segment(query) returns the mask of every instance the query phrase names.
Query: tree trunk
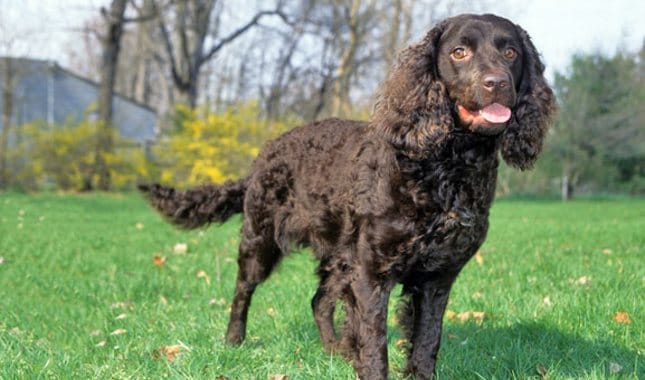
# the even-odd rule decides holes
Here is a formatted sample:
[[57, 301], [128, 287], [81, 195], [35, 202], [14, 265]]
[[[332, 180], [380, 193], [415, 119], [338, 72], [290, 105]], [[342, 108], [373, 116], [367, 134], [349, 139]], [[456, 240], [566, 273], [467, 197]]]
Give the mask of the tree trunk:
[[569, 200], [570, 198], [569, 177], [567, 174], [563, 174], [562, 178], [561, 179], [561, 200], [564, 202]]
[[114, 88], [117, 65], [121, 44], [121, 39], [123, 31], [124, 17], [127, 0], [112, 0], [109, 12], [103, 10], [107, 25], [107, 35], [102, 38], [103, 50], [102, 57], [101, 78], [98, 102], [99, 113], [98, 134], [98, 139], [95, 158], [95, 174], [98, 175], [98, 188], [105, 191], [110, 189], [111, 181], [109, 167], [105, 156], [113, 151], [114, 130], [112, 125]]
[[6, 188], [8, 184], [7, 162], [8, 160], [8, 142], [13, 110], [13, 74], [11, 58], [8, 57], [3, 60], [5, 64], [1, 66], [2, 68], [3, 79], [2, 88], [3, 109], [2, 120], [2, 130], [0, 136], [0, 188]]
[[349, 102], [350, 78], [355, 68], [353, 68], [356, 51], [360, 43], [361, 35], [359, 31], [359, 8], [361, 4], [361, 0], [352, 0], [351, 7], [349, 14], [349, 27], [350, 31], [349, 42], [341, 57], [339, 65], [336, 71], [336, 81], [334, 85], [332, 108], [332, 113], [336, 116], [347, 116], [350, 108]]

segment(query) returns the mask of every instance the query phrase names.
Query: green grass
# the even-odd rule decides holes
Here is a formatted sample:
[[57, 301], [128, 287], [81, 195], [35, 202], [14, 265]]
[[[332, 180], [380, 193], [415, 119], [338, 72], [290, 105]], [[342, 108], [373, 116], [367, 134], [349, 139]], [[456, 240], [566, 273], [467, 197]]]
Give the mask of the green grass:
[[[309, 304], [316, 287], [315, 264], [309, 253], [293, 254], [256, 293], [250, 313], [247, 341], [240, 347], [227, 347], [223, 341], [236, 270], [235, 256], [240, 219], [203, 231], [181, 232], [165, 224], [137, 195], [27, 195], [8, 193], [0, 195], [0, 379], [189, 378], [268, 379], [271, 375], [286, 374], [291, 379], [355, 379], [351, 367], [342, 359], [322, 352]], [[552, 201], [498, 201], [492, 210], [489, 237], [481, 251], [482, 262], [470, 261], [453, 288], [449, 310], [457, 314], [469, 311], [484, 312], [483, 321], [460, 321], [458, 317], [446, 320], [438, 367], [438, 379], [645, 379], [642, 354], [645, 349], [644, 313], [645, 277], [645, 200], [579, 201], [563, 204]], [[397, 368], [404, 366], [404, 355], [395, 343], [401, 338], [391, 312], [389, 343], [391, 378], [398, 378]], [[179, 344], [181, 352], [171, 362], [159, 349]], [[618, 310], [629, 314], [630, 324], [613, 321]], [[176, 242], [188, 244], [187, 254], [172, 253]], [[167, 258], [160, 268], [152, 262], [155, 255]]]

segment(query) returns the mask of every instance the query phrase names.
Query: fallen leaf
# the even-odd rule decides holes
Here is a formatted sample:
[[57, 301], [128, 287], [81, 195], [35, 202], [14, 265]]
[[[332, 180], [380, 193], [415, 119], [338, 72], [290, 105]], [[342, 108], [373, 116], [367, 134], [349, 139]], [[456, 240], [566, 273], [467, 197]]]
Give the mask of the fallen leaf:
[[0, 265], [6, 264], [4, 263], [6, 262], [4, 257], [0, 256]]
[[180, 255], [186, 254], [187, 252], [188, 247], [187, 244], [183, 243], [178, 243], [174, 245], [173, 250], [174, 253]]
[[602, 250], [602, 254], [609, 255], [610, 255], [614, 252], [611, 249], [607, 248]]
[[162, 295], [160, 295], [160, 303], [165, 306], [169, 305], [168, 304], [168, 302], [166, 298]]
[[455, 318], [456, 314], [455, 312], [450, 310], [446, 310], [445, 314], [445, 318], [447, 318], [449, 320], [453, 320]]
[[208, 304], [211, 305], [223, 306], [226, 305], [226, 301], [224, 298], [220, 298], [218, 299], [213, 299], [209, 300]]
[[131, 310], [134, 308], [134, 304], [130, 301], [119, 301], [111, 304], [111, 308], [114, 309], [118, 309], [116, 308], [127, 310]]
[[101, 334], [101, 330], [97, 330], [99, 329], [95, 330], [94, 329], [91, 333], [90, 331], [90, 336], [93, 337], [99, 336]]
[[20, 335], [24, 332], [18, 327], [15, 327], [10, 330], [9, 331], [10, 334], [15, 335]]
[[471, 297], [474, 299], [480, 299], [484, 296], [483, 295], [481, 292], [477, 291], [474, 293], [473, 293]]
[[268, 379], [271, 380], [288, 380], [288, 376], [285, 374], [271, 374], [273, 375], [269, 375]]
[[400, 348], [401, 348], [405, 347], [408, 341], [405, 339], [398, 339], [395, 343], [395, 347]]
[[541, 378], [545, 379], [548, 378], [548, 369], [541, 364], [537, 364], [536, 369], [537, 373], [539, 374]]
[[609, 365], [609, 369], [610, 373], [615, 374], [621, 371], [622, 371], [623, 368], [624, 367], [619, 364], [614, 362], [610, 362]]
[[153, 257], [153, 262], [155, 266], [160, 267], [162, 267], [165, 263], [168, 257], [156, 255]]
[[144, 224], [142, 223], [136, 223], [135, 228], [138, 230], [142, 230], [144, 228]]
[[457, 315], [457, 319], [459, 319], [462, 323], [468, 321], [472, 319], [473, 320], [477, 323], [481, 323], [483, 320], [485, 316], [485, 312], [475, 311], [465, 311], [467, 312], [462, 312], [458, 314]]
[[628, 325], [632, 323], [631, 322], [630, 317], [628, 313], [623, 311], [617, 311], [614, 316], [613, 319], [615, 322]]
[[114, 330], [114, 331], [109, 334], [111, 335], [121, 335], [126, 333], [128, 331], [124, 329], [118, 329]]
[[121, 314], [116, 317], [115, 316], [115, 320], [121, 320], [127, 318], [127, 314], [125, 313], [123, 313]]
[[168, 346], [163, 346], [159, 348], [159, 352], [160, 354], [165, 356], [169, 361], [174, 361], [177, 356], [181, 353], [182, 346], [180, 345], [172, 345]]
[[484, 259], [480, 252], [481, 251], [477, 251], [477, 253], [475, 255], [475, 259], [476, 263], [480, 266], [483, 266], [484, 262]]
[[547, 306], [552, 306], [552, 302], [550, 298], [550, 296], [549, 298], [548, 296], [543, 299], [543, 304]]
[[199, 270], [196, 275], [198, 279], [199, 278], [203, 278], [209, 286], [211, 282], [210, 279], [210, 278], [204, 270]]
[[575, 284], [580, 285], [586, 285], [590, 284], [591, 280], [591, 277], [587, 276], [582, 276], [575, 281]]
[[106, 341], [102, 341], [98, 342], [95, 346], [96, 347], [104, 347], [106, 345]]
[[276, 313], [274, 309], [271, 307], [267, 309], [267, 314], [272, 317], [274, 317]]

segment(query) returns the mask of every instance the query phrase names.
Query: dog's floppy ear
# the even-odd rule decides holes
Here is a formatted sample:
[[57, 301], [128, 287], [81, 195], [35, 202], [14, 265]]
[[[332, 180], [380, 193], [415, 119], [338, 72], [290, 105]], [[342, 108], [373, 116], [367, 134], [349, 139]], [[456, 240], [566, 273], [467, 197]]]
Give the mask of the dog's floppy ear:
[[518, 33], [522, 40], [523, 60], [523, 71], [518, 96], [518, 101], [508, 126], [501, 136], [501, 153], [506, 162], [512, 166], [522, 170], [531, 168], [541, 151], [544, 139], [550, 125], [556, 109], [555, 98], [543, 75], [544, 66], [540, 59], [539, 54], [530, 39], [529, 35], [520, 27], [516, 25]]
[[445, 87], [437, 78], [437, 53], [439, 40], [449, 22], [444, 21], [428, 32], [419, 43], [411, 45], [400, 53], [399, 57], [379, 91], [371, 121], [373, 130], [391, 142], [397, 149], [411, 158], [418, 159], [426, 157], [433, 146], [442, 144], [453, 124], [448, 96]]

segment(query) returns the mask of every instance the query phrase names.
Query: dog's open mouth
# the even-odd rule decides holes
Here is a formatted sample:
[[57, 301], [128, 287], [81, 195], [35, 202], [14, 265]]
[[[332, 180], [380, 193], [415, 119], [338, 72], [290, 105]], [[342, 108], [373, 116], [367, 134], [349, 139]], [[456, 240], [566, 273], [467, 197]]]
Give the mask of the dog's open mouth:
[[469, 126], [469, 128], [475, 132], [487, 134], [495, 134], [504, 129], [506, 122], [510, 119], [512, 114], [511, 109], [498, 103], [493, 103], [478, 110], [472, 111], [460, 105], [457, 105], [458, 114], [462, 125]]

